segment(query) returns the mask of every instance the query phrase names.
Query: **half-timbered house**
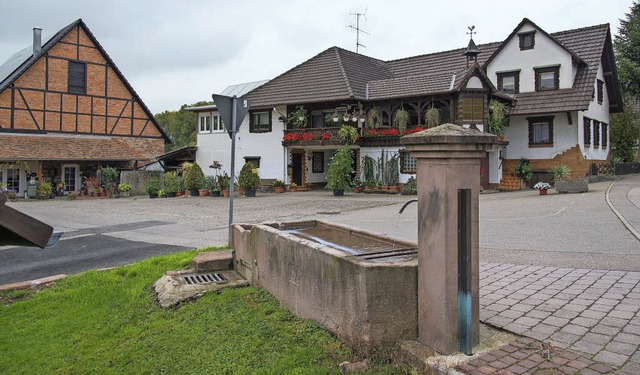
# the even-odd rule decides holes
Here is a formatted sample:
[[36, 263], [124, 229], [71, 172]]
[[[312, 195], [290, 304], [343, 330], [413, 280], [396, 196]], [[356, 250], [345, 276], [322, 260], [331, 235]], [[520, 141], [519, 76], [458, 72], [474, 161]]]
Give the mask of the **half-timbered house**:
[[0, 182], [16, 192], [24, 192], [29, 178], [64, 182], [66, 191], [79, 191], [83, 176], [93, 176], [100, 167], [109, 166], [121, 169], [132, 169], [139, 163], [148, 162], [163, 153], [164, 144], [170, 140], [138, 95], [83, 21], [78, 19], [43, 41], [39, 27], [33, 29], [33, 45], [18, 52], [0, 67]]

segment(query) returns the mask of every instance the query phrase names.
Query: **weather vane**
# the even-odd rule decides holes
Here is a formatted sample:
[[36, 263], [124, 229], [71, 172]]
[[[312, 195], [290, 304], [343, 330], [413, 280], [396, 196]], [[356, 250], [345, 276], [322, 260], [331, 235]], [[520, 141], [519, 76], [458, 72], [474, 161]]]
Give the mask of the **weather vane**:
[[468, 26], [469, 32], [465, 33], [471, 36], [470, 37], [472, 40], [473, 38], [473, 34], [478, 34], [473, 30], [475, 29], [475, 25], [473, 25], [469, 27]]

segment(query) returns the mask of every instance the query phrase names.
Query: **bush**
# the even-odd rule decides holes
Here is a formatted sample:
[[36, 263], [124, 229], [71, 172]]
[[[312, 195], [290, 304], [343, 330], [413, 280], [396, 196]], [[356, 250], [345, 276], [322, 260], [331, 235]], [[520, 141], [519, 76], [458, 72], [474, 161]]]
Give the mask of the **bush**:
[[51, 183], [47, 181], [42, 181], [37, 188], [37, 194], [44, 196], [49, 196], [53, 193], [53, 188]]
[[353, 173], [352, 164], [352, 153], [348, 146], [342, 146], [333, 156], [326, 175], [327, 183], [326, 188], [332, 190], [337, 191], [335, 190], [350, 191], [352, 184], [351, 174]]
[[158, 194], [158, 193], [160, 189], [160, 182], [158, 178], [154, 177], [148, 180], [145, 185], [145, 190], [148, 194], [152, 195], [153, 194]]
[[216, 178], [212, 176], [208, 176], [210, 177], [206, 177], [205, 182], [205, 188], [210, 191], [220, 191], [220, 189], [216, 181]]
[[105, 167], [100, 169], [100, 178], [101, 186], [106, 190], [104, 191], [109, 191], [114, 185], [118, 179], [118, 174], [116, 169], [111, 167]]
[[118, 186], [118, 190], [121, 192], [127, 192], [131, 190], [132, 190], [132, 186], [130, 184], [124, 183], [120, 183]]
[[238, 180], [238, 185], [242, 188], [248, 190], [252, 190], [257, 189], [260, 185], [260, 180], [259, 175], [253, 172], [254, 167], [255, 168], [253, 164], [247, 161], [242, 168], [239, 175]]
[[189, 167], [184, 174], [184, 184], [185, 188], [190, 190], [193, 189], [202, 189], [205, 183], [205, 177], [203, 172], [201, 168], [196, 161]]
[[163, 178], [164, 180], [164, 188], [165, 192], [172, 193], [173, 193], [177, 192], [179, 188], [179, 184], [177, 175], [175, 171], [170, 171], [165, 173]]
[[521, 158], [516, 166], [515, 170], [516, 176], [528, 181], [531, 179], [532, 175], [532, 169], [529, 163], [529, 160], [525, 158]]

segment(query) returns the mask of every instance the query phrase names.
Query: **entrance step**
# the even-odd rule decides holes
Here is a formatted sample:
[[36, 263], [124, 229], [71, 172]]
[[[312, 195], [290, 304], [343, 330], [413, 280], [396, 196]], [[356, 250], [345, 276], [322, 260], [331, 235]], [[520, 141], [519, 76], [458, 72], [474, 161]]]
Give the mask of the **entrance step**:
[[499, 183], [498, 190], [520, 190], [521, 188], [521, 181], [519, 177], [514, 176], [510, 175], [505, 175], [507, 176], [503, 176]]

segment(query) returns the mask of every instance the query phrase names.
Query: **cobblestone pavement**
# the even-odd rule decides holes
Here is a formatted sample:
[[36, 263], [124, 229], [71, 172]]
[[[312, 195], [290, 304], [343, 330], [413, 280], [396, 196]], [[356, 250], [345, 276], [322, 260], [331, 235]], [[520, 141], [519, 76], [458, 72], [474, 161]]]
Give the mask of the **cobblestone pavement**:
[[606, 374], [615, 373], [620, 375], [628, 373], [618, 370], [614, 367], [593, 361], [571, 351], [558, 348], [552, 345], [528, 338], [520, 337], [516, 341], [493, 350], [464, 364], [459, 364], [456, 368], [466, 373], [474, 375], [499, 374], [503, 375], [512, 374], [566, 374], [575, 375]]
[[610, 365], [629, 373], [640, 374], [640, 272], [577, 269], [488, 263], [482, 263], [480, 273], [480, 320], [486, 323], [534, 339], [550, 343], [554, 346], [581, 354], [589, 360]]

